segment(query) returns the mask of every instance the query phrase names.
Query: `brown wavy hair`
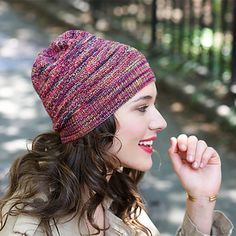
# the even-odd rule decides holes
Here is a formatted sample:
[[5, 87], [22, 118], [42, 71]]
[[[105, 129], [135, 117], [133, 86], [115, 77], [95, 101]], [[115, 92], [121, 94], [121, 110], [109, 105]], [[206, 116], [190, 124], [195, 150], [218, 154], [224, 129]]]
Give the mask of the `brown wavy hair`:
[[[113, 115], [111, 117], [84, 137], [74, 141], [65, 144], [61, 143], [60, 136], [58, 132], [49, 132], [38, 135], [32, 142], [32, 146], [25, 155], [16, 159], [11, 168], [9, 174], [10, 180], [8, 190], [0, 201], [0, 232], [7, 223], [8, 216], [13, 215], [26, 214], [37, 217], [41, 219], [40, 225], [47, 236], [52, 236], [52, 232], [50, 224], [53, 221], [56, 227], [57, 219], [68, 215], [72, 217], [79, 216], [78, 226], [81, 219], [85, 217], [96, 230], [95, 236], [107, 228], [100, 228], [94, 221], [93, 216], [97, 207], [108, 197], [112, 200], [111, 211], [129, 225], [136, 230], [142, 230], [147, 235], [151, 235], [150, 230], [140, 223], [137, 218], [140, 213], [140, 210], [144, 208], [142, 201], [137, 189], [137, 185], [144, 173], [139, 171], [127, 168], [120, 169], [120, 163], [118, 159], [108, 151], [112, 144], [115, 136], [117, 121]], [[4, 205], [11, 203], [7, 211], [3, 211]], [[88, 198], [84, 203], [83, 195], [86, 190]]]

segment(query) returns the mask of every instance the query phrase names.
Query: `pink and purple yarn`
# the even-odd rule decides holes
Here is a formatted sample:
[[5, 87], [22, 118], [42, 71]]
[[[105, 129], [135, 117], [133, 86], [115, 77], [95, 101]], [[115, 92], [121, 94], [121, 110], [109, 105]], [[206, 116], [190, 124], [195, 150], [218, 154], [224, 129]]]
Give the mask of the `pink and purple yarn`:
[[112, 115], [116, 110], [150, 82], [155, 81], [155, 76], [148, 63], [144, 55], [134, 48], [121, 43], [103, 39], [87, 32], [76, 30], [71, 30], [62, 34], [37, 56], [32, 69], [32, 83], [52, 121], [54, 130], [60, 133], [61, 141], [65, 143], [82, 137], [94, 129]]

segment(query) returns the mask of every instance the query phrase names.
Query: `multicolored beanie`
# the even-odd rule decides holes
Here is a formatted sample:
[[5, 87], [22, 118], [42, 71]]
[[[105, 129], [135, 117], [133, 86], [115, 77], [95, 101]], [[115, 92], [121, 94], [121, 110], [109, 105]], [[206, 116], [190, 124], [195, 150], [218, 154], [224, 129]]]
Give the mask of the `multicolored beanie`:
[[54, 130], [60, 133], [61, 141], [64, 143], [81, 138], [102, 123], [113, 114], [116, 110], [150, 82], [155, 81], [155, 76], [148, 63], [144, 55], [134, 48], [121, 43], [103, 39], [87, 32], [76, 30], [71, 30], [62, 34], [37, 56], [32, 69], [32, 83], [52, 121]]

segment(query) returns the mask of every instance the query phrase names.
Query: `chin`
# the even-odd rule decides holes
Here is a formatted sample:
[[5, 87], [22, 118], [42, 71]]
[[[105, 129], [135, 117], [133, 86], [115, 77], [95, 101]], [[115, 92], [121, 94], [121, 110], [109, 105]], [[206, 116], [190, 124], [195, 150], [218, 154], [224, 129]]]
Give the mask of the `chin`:
[[152, 166], [151, 166], [144, 168], [140, 168], [139, 171], [145, 172], [150, 170]]
[[135, 169], [139, 171], [145, 172], [150, 170], [152, 166], [152, 159], [150, 162], [142, 163], [143, 164], [139, 166], [135, 166], [137, 167], [132, 169]]

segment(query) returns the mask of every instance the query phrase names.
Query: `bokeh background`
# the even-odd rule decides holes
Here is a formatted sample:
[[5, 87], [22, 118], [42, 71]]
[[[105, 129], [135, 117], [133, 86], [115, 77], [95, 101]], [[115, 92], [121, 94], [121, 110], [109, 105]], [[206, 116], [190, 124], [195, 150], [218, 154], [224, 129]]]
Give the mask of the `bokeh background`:
[[16, 157], [24, 153], [32, 138], [40, 133], [51, 129], [51, 123], [31, 85], [30, 75], [33, 61], [39, 51], [48, 45], [51, 40], [64, 31], [70, 29], [77, 29], [86, 30], [107, 38], [129, 44], [141, 50], [147, 57], [157, 77], [158, 97], [157, 107], [169, 123], [167, 129], [158, 135], [158, 139], [155, 144], [154, 165], [150, 172], [146, 173], [140, 187], [147, 205], [148, 210], [152, 219], [164, 236], [173, 235], [183, 219], [185, 203], [185, 194], [172, 170], [167, 154], [170, 137], [183, 133], [196, 135], [216, 148], [222, 157], [223, 180], [222, 187], [216, 208], [223, 210], [235, 224], [236, 221], [236, 99], [236, 1], [230, 0], [221, 1], [217, 0], [125, 0], [92, 0], [88, 1], [78, 0], [0, 0], [0, 194], [4, 194], [7, 184], [7, 173], [12, 162]]

